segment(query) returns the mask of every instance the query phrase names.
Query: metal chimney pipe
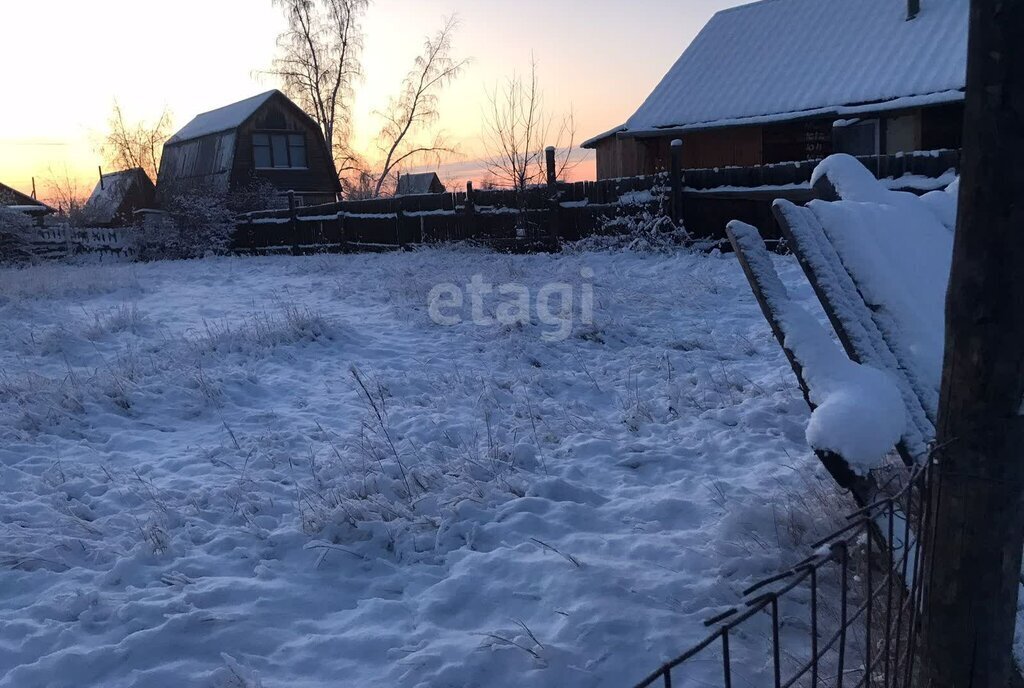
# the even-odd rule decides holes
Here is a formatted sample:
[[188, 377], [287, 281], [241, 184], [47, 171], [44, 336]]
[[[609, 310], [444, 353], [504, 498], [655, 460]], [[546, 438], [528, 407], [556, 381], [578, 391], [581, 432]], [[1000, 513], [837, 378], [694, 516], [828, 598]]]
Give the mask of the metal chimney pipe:
[[920, 0], [907, 0], [907, 21], [913, 20], [919, 14], [920, 10]]

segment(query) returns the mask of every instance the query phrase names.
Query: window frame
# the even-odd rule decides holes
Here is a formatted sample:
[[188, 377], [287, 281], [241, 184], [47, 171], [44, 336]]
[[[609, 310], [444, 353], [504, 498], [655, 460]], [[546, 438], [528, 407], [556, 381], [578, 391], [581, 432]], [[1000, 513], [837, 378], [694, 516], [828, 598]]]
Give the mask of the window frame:
[[[268, 171], [309, 170], [307, 138], [304, 131], [288, 130], [264, 129], [252, 131], [253, 166], [257, 170]], [[301, 136], [301, 150], [303, 151], [303, 165], [292, 165], [293, 149], [299, 149], [299, 145], [293, 145], [293, 139]], [[286, 158], [286, 165], [277, 165], [274, 142], [275, 138], [279, 140], [283, 139], [283, 151]], [[257, 161], [256, 148], [265, 148], [269, 156], [270, 166], [259, 165]], [[258, 137], [265, 137], [266, 145], [257, 144]]]

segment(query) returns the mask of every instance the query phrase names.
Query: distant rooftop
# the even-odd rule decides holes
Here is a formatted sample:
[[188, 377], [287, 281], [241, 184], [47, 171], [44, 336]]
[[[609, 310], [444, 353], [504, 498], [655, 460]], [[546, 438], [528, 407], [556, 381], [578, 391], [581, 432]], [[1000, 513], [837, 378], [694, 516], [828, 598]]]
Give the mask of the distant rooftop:
[[399, 177], [396, 193], [398, 195], [416, 195], [443, 192], [444, 186], [435, 171], [420, 173], [404, 174]]

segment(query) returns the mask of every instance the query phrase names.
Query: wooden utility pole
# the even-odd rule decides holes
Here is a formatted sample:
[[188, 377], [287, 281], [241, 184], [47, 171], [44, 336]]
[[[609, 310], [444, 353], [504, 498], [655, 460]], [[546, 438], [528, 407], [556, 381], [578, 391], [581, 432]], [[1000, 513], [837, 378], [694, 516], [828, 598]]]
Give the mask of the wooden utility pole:
[[965, 121], [959, 213], [946, 308], [945, 355], [938, 421], [931, 508], [934, 527], [925, 532], [925, 585], [918, 685], [930, 688], [1000, 688], [1022, 682], [1012, 658], [1024, 530], [1024, 312], [1024, 2], [1018, 0], [971, 0]]

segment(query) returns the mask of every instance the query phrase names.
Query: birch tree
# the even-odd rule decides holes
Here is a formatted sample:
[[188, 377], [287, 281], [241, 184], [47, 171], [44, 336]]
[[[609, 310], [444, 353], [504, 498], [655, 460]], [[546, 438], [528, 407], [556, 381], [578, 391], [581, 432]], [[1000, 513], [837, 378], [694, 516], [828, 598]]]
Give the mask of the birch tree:
[[355, 85], [362, 76], [361, 57], [364, 39], [360, 23], [368, 4], [368, 0], [274, 0], [274, 4], [282, 9], [287, 22], [287, 29], [277, 38], [278, 54], [268, 75], [279, 79], [283, 91], [317, 122], [332, 151], [336, 172], [341, 176], [354, 167], [356, 158], [349, 143], [351, 131], [351, 111]]
[[398, 95], [392, 97], [386, 109], [377, 114], [385, 121], [377, 139], [382, 162], [379, 169], [373, 175], [373, 196], [380, 196], [384, 187], [405, 164], [433, 156], [439, 163], [441, 157], [456, 152], [441, 132], [431, 132], [439, 117], [438, 105], [440, 92], [460, 75], [470, 61], [452, 56], [452, 39], [459, 22], [452, 16], [437, 33], [425, 39], [422, 52], [416, 59], [413, 67], [402, 82]]
[[156, 183], [163, 146], [171, 134], [172, 114], [166, 107], [154, 122], [150, 123], [144, 121], [128, 122], [117, 100], [115, 100], [108, 122], [108, 129], [100, 146], [100, 152], [106, 164], [115, 171], [137, 168], [142, 168], [152, 181]]

